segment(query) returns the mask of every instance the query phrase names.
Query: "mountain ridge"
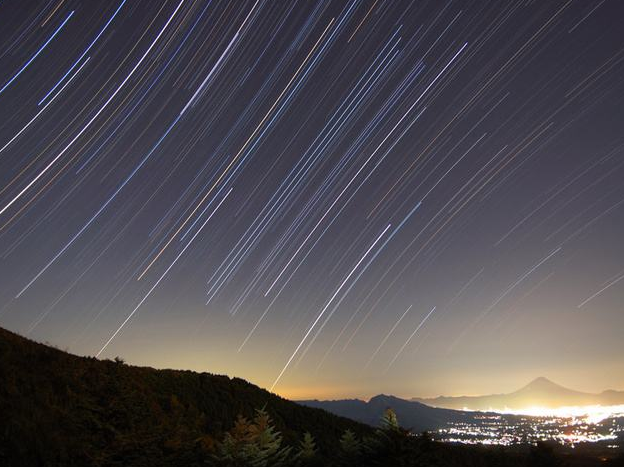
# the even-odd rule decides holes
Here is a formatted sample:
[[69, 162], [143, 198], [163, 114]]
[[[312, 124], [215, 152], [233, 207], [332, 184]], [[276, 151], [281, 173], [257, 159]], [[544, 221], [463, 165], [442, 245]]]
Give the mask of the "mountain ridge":
[[[251, 418], [257, 409], [265, 408], [288, 445], [298, 445], [304, 432], [312, 433], [320, 451], [326, 455], [338, 449], [340, 437], [347, 428], [361, 436], [371, 432], [368, 426], [314, 408], [304, 407], [280, 397], [239, 378], [181, 370], [161, 370], [127, 365], [118, 359], [114, 361], [78, 356], [41, 344], [0, 328], [0, 461], [0, 465], [137, 465], [140, 456], [161, 460], [163, 465], [195, 465], [209, 453], [217, 438], [232, 427], [240, 415]], [[119, 464], [119, 458], [127, 462]]]
[[624, 391], [619, 391], [608, 389], [598, 393], [589, 393], [570, 389], [553, 382], [547, 378], [540, 376], [514, 392], [474, 396], [440, 396], [433, 398], [410, 398], [411, 401], [419, 402], [433, 407], [459, 410], [490, 411], [520, 410], [536, 406], [551, 409], [568, 406], [607, 405], [615, 405], [624, 404]]
[[536, 406], [535, 399], [547, 400], [543, 407], [552, 408], [577, 405], [599, 405], [597, 399], [604, 405], [615, 405], [624, 404], [624, 392], [606, 390], [599, 394], [585, 393], [566, 388], [543, 377], [538, 377], [516, 391], [509, 393], [495, 394], [484, 396], [467, 396], [403, 399], [392, 395], [380, 394], [372, 397], [367, 401], [360, 399], [314, 400], [301, 400], [296, 402], [306, 406], [324, 409], [332, 413], [352, 419], [372, 426], [376, 426], [383, 411], [391, 407], [396, 413], [403, 426], [414, 431], [432, 431], [458, 423], [479, 423], [478, 419], [485, 413], [502, 412]]
[[436, 430], [452, 423], [472, 421], [478, 413], [449, 409], [432, 407], [417, 401], [406, 400], [392, 395], [379, 394], [366, 401], [359, 399], [327, 400], [301, 400], [296, 402], [309, 407], [320, 408], [341, 416], [345, 417], [373, 426], [377, 426], [382, 415], [386, 409], [391, 408], [395, 412], [402, 426], [415, 432]]

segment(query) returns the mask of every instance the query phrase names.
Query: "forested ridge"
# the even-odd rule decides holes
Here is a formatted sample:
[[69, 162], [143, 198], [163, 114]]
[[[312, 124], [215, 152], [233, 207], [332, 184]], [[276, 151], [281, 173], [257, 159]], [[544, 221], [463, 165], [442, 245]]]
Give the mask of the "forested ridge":
[[252, 417], [257, 409], [265, 407], [286, 443], [296, 443], [303, 432], [311, 432], [323, 452], [337, 448], [340, 436], [347, 428], [361, 435], [369, 431], [368, 427], [324, 411], [300, 406], [238, 378], [189, 371], [167, 370], [130, 366], [119, 361], [80, 357], [23, 338], [0, 328], [0, 465], [68, 465], [69, 461], [126, 465], [135, 460], [154, 458], [182, 462], [193, 461], [195, 456], [202, 457], [217, 437], [233, 427], [238, 415]]

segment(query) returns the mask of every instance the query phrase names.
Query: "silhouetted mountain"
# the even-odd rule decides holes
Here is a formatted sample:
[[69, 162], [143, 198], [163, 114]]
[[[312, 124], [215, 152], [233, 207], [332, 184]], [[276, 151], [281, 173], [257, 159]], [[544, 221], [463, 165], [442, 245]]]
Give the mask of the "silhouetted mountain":
[[534, 380], [519, 390], [508, 394], [498, 394], [479, 396], [470, 396], [426, 398], [414, 398], [413, 400], [435, 407], [451, 409], [486, 410], [502, 410], [506, 409], [519, 410], [534, 406], [553, 408], [568, 406], [601, 405], [615, 405], [624, 404], [624, 391], [618, 391], [608, 390], [598, 394], [585, 393], [569, 389], [559, 385], [543, 377], [539, 377]]
[[205, 459], [216, 439], [233, 426], [239, 413], [250, 418], [256, 409], [265, 407], [287, 444], [298, 445], [304, 432], [312, 433], [321, 453], [327, 454], [338, 449], [340, 437], [347, 428], [362, 436], [372, 431], [365, 425], [283, 399], [241, 379], [202, 373], [129, 366], [121, 362], [76, 356], [26, 339], [0, 328], [0, 466], [139, 465], [205, 465]]
[[468, 412], [431, 407], [419, 402], [402, 399], [393, 396], [383, 395], [377, 395], [367, 402], [358, 399], [325, 401], [314, 400], [298, 401], [302, 405], [323, 409], [335, 414], [365, 423], [372, 426], [377, 426], [382, 415], [387, 408], [391, 408], [395, 411], [402, 426], [416, 432], [435, 430], [446, 426], [451, 422], [470, 422], [476, 414]]

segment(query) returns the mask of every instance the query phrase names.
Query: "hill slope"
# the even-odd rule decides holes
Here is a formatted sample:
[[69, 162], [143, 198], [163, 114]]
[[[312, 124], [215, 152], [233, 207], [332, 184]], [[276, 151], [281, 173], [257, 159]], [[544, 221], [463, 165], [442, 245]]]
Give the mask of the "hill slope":
[[216, 437], [231, 427], [239, 414], [250, 417], [254, 410], [265, 406], [287, 443], [298, 444], [302, 433], [308, 431], [314, 436], [321, 452], [329, 453], [336, 449], [341, 435], [347, 428], [361, 435], [370, 431], [367, 427], [321, 410], [304, 407], [276, 396], [241, 379], [202, 373], [135, 367], [116, 362], [75, 356], [26, 339], [0, 328], [0, 466], [55, 465], [199, 465]]
[[542, 376], [534, 380], [519, 390], [508, 394], [499, 394], [479, 396], [440, 397], [429, 399], [416, 398], [411, 399], [431, 406], [451, 409], [488, 410], [502, 410], [506, 409], [519, 410], [533, 406], [552, 408], [567, 406], [602, 405], [613, 405], [624, 404], [624, 391], [605, 391], [599, 394], [592, 394], [572, 390], [554, 383]]

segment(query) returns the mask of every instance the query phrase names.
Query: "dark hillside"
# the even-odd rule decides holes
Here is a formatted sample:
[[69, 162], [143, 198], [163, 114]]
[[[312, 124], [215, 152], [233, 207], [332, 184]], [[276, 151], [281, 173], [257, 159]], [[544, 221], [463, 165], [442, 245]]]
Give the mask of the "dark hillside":
[[211, 448], [216, 438], [231, 427], [239, 414], [251, 418], [255, 409], [265, 407], [287, 444], [297, 444], [304, 432], [309, 431], [314, 437], [321, 452], [328, 453], [337, 449], [340, 437], [347, 428], [362, 435], [370, 431], [367, 427], [318, 409], [303, 407], [268, 392], [241, 379], [189, 371], [159, 370], [76, 356], [26, 339], [0, 328], [0, 466], [58, 465], [142, 465], [142, 458], [146, 464], [178, 465], [199, 462]]

